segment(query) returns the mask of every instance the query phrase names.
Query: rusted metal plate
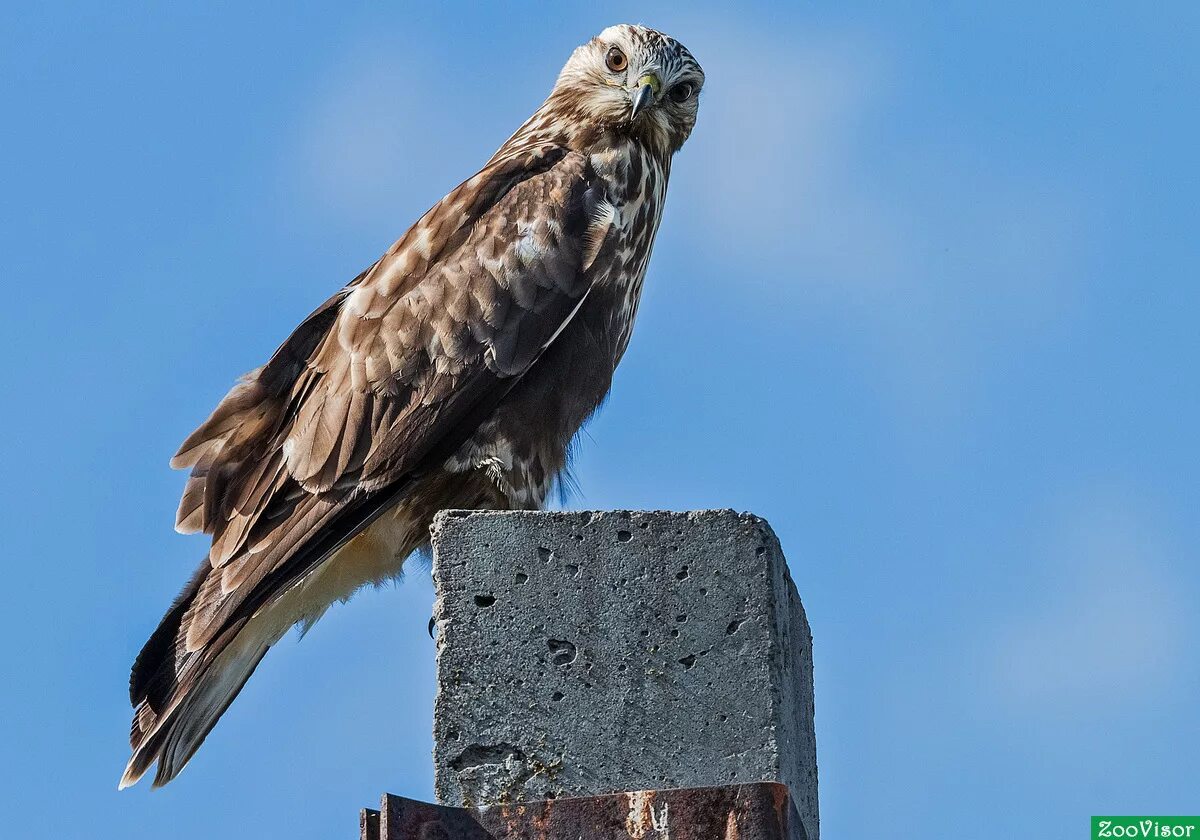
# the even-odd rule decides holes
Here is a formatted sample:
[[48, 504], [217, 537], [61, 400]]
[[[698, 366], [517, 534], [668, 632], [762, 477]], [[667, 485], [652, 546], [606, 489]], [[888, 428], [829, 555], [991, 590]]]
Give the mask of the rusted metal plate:
[[380, 811], [363, 810], [361, 840], [667, 840], [809, 840], [784, 785], [773, 783], [752, 784], [623, 793], [594, 797], [550, 800], [473, 808], [457, 808], [435, 805], [385, 794]]

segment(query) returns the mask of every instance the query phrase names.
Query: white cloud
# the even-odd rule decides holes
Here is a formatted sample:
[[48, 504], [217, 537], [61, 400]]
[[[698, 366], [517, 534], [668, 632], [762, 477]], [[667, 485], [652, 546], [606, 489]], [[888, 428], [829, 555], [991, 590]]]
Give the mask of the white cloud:
[[[410, 41], [404, 49], [379, 49], [377, 39], [368, 39], [349, 52], [310, 93], [298, 110], [296, 135], [284, 139], [281, 166], [285, 193], [319, 216], [317, 223], [377, 227], [396, 237], [456, 184], [470, 176], [520, 121], [514, 112], [509, 123], [497, 120], [494, 96], [486, 100], [479, 88], [438, 73], [448, 58], [418, 54]], [[463, 119], [468, 113], [477, 116], [473, 123]]]
[[[788, 322], [798, 307], [869, 346], [898, 413], [915, 430], [956, 411], [991, 342], [1015, 344], [1068, 312], [1086, 262], [1082, 202], [1048, 174], [995, 163], [965, 140], [955, 145], [955, 126], [920, 126], [921, 114], [899, 114], [897, 103], [905, 103], [904, 57], [875, 37], [814, 29], [799, 37], [729, 25], [729, 20], [701, 18], [672, 25], [703, 61], [708, 77], [699, 124], [678, 165], [671, 189], [668, 238], [704, 255], [712, 282], [736, 282], [745, 305]], [[318, 211], [317, 225], [347, 224], [394, 236], [488, 155], [534, 106], [551, 79], [493, 80], [472, 88], [437, 75], [448, 58], [374, 49], [364, 43], [347, 55], [313, 95], [283, 165], [303, 205]], [[468, 77], [479, 69], [469, 65], [456, 71]], [[464, 126], [464, 112], [478, 117]]]
[[406, 186], [407, 167], [401, 164], [422, 150], [413, 147], [414, 135], [408, 130], [406, 115], [426, 109], [429, 104], [419, 101], [423, 86], [410, 84], [411, 74], [408, 69], [383, 56], [360, 56], [353, 65], [341, 69], [339, 76], [328, 80], [317, 96], [302, 124], [295, 158], [287, 162], [296, 167], [300, 181], [307, 184], [313, 195], [342, 214], [378, 213], [383, 205]]
[[[1040, 715], [1098, 715], [1139, 707], [1153, 707], [1184, 675], [1181, 669], [1194, 667], [1184, 654], [1183, 641], [1196, 631], [1188, 617], [1186, 587], [1173, 567], [1171, 552], [1150, 523], [1154, 520], [1134, 500], [1115, 494], [1085, 502], [1067, 513], [1043, 549], [1032, 554], [1029, 604], [1000, 617], [1004, 627], [984, 658], [986, 690], [977, 694], [1013, 712]], [[1035, 570], [1047, 566], [1044, 576]]]
[[1057, 175], [1039, 164], [1001, 161], [955, 126], [924, 124], [923, 104], [906, 91], [905, 62], [893, 47], [870, 37], [814, 31], [798, 39], [736, 30], [709, 21], [697, 29], [713, 43], [698, 49], [709, 77], [696, 133], [685, 149], [671, 194], [672, 223], [687, 228], [689, 247], [705, 248], [716, 282], [737, 284], [740, 295], [750, 294], [754, 308], [785, 319], [800, 306], [871, 345], [893, 385], [893, 396], [901, 411], [919, 419], [955, 410], [995, 336], [1013, 344], [1067, 315], [1088, 264], [1085, 228], [1091, 211]]

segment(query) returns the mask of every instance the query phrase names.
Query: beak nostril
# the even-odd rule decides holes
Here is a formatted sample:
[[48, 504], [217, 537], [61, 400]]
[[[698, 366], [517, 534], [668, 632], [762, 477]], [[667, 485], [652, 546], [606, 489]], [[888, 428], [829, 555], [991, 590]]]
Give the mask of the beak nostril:
[[662, 84], [657, 74], [653, 73], [646, 73], [639, 78], [637, 83], [639, 87], [649, 87], [656, 97], [661, 91]]

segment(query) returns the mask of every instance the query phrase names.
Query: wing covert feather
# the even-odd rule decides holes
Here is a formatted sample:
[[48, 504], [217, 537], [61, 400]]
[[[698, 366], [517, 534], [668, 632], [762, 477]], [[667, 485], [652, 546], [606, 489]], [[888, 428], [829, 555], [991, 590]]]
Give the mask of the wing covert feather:
[[194, 468], [178, 512], [180, 530], [203, 530], [213, 535], [210, 563], [221, 571], [204, 582], [184, 619], [188, 651], [199, 650], [231, 623], [301, 577], [329, 553], [325, 548], [317, 556], [305, 546], [341, 544], [353, 534], [323, 534], [330, 528], [362, 528], [362, 516], [348, 514], [427, 467], [432, 453], [444, 459], [447, 441], [467, 439], [482, 406], [493, 406], [534, 362], [575, 313], [587, 293], [586, 263], [612, 220], [602, 211], [606, 200], [584, 156], [553, 147], [520, 158], [499, 160], [449, 194], [398, 241], [384, 257], [310, 316], [265, 366], [243, 377], [202, 427], [187, 440], [172, 464]]

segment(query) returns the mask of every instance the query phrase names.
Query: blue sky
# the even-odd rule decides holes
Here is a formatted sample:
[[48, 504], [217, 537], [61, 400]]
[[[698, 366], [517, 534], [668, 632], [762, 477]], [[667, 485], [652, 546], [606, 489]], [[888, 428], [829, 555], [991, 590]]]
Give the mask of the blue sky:
[[474, 171], [540, 101], [572, 47], [615, 21], [641, 21], [673, 33], [691, 48], [708, 73], [698, 128], [678, 159], [637, 330], [607, 406], [581, 441], [575, 507], [738, 508], [766, 516], [780, 535], [814, 629], [822, 818], [826, 837], [932, 837], [1083, 836], [1090, 813], [1195, 813], [1199, 800], [1200, 591], [1198, 334], [1200, 6], [1189, 3], [814, 3], [771, 6], [612, 2], [541, 10], [540, 5], [364, 4], [44, 5], [6, 12], [0, 31], [0, 245], [9, 291], [0, 315], [7, 401], [0, 418], [5, 478], [0, 491], [7, 560], [0, 615], [7, 689], [0, 695], [0, 818], [9, 837], [35, 836], [56, 823], [83, 837], [354, 837], [357, 810], [384, 791], [431, 798], [432, 645], [425, 632], [432, 596], [426, 571], [332, 611], [302, 643], [280, 643], [181, 778], [162, 792], [114, 790], [126, 756], [128, 663], [203, 551], [170, 528], [183, 479], [166, 460], [240, 372], [259, 364], [306, 313], [373, 259], [427, 207]]

